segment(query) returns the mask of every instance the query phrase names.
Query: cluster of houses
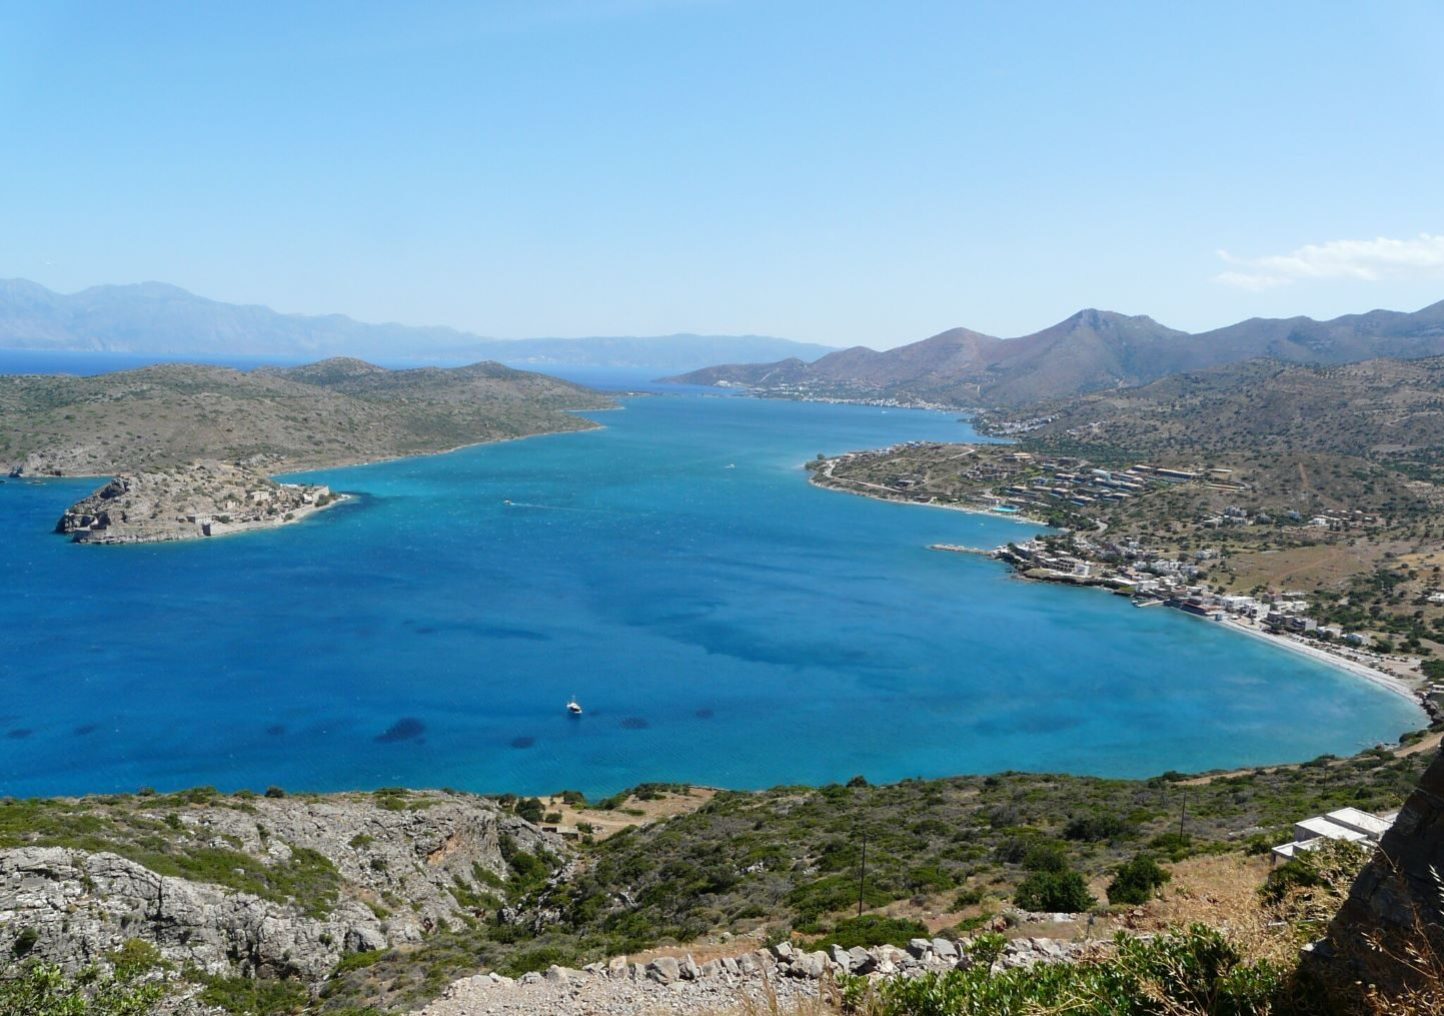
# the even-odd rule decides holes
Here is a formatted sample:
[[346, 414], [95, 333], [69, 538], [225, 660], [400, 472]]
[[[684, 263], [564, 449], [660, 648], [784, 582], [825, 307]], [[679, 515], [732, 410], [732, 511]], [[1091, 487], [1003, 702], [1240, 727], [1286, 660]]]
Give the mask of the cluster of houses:
[[1273, 633], [1307, 635], [1367, 648], [1368, 636], [1321, 623], [1308, 615], [1309, 605], [1302, 593], [1289, 592], [1259, 596], [1210, 592], [1198, 581], [1219, 553], [1209, 548], [1197, 550], [1183, 558], [1160, 558], [1133, 540], [1101, 543], [1079, 535], [1066, 541], [1045, 537], [1008, 545], [995, 555], [1033, 576], [1083, 584], [1103, 586], [1132, 597], [1136, 606], [1167, 605], [1200, 616], [1221, 620], [1228, 616], [1251, 620]]
[[276, 483], [269, 486], [252, 488], [248, 490], [230, 489], [215, 499], [212, 511], [193, 510], [177, 517], [177, 521], [195, 525], [202, 536], [218, 535], [229, 527], [269, 522], [286, 513], [327, 503], [333, 499], [329, 486], [285, 483]]
[[[1308, 518], [1294, 509], [1284, 512], [1281, 519], [1287, 523], [1336, 532], [1376, 528], [1386, 524], [1386, 520], [1377, 514], [1358, 510], [1330, 509]], [[1209, 528], [1255, 525], [1271, 525], [1278, 521], [1264, 511], [1253, 512], [1235, 505], [1224, 509], [1222, 513], [1203, 519], [1202, 526]]]
[[1064, 457], [1037, 458], [1031, 452], [1004, 453], [997, 464], [980, 463], [964, 469], [963, 475], [969, 479], [990, 480], [1017, 473], [1021, 469], [1036, 473], [1025, 483], [1013, 483], [979, 495], [979, 500], [988, 507], [1021, 510], [1029, 508], [1049, 509], [1063, 504], [1084, 508], [1098, 504], [1118, 504], [1161, 484], [1181, 483], [1201, 478], [1199, 473], [1140, 464], [1117, 471], [1092, 466], [1086, 459]]

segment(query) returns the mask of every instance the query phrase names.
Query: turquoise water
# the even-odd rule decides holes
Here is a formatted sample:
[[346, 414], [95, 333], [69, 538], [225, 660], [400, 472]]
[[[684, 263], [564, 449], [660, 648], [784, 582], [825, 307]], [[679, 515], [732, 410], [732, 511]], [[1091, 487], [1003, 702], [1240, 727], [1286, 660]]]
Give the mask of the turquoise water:
[[[740, 787], [1023, 769], [1126, 775], [1292, 760], [1357, 749], [1423, 723], [1412, 704], [1333, 670], [1170, 610], [1138, 610], [1107, 594], [1018, 582], [991, 560], [925, 550], [930, 542], [992, 546], [1033, 531], [1009, 520], [873, 501], [810, 488], [799, 465], [813, 455], [916, 439], [967, 439], [971, 431], [946, 414], [691, 396], [631, 399], [623, 410], [595, 415], [606, 429], [316, 475], [358, 496], [348, 504], [283, 530], [200, 543], [118, 548], [74, 546], [48, 532], [62, 509], [94, 481], [10, 482], [0, 487], [6, 590], [0, 601], [0, 793], [27, 795], [186, 787], [328, 789], [405, 785], [525, 792], [608, 792], [645, 780], [681, 780]], [[562, 709], [574, 693], [587, 710], [578, 720]]]

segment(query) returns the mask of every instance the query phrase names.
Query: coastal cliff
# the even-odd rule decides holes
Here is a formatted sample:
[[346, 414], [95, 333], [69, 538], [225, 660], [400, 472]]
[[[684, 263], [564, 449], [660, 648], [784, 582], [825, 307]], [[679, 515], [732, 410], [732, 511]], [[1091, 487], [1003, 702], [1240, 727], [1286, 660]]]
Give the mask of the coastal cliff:
[[119, 475], [67, 509], [56, 525], [56, 533], [67, 535], [76, 543], [111, 544], [158, 542], [204, 538], [273, 527], [295, 522], [340, 500], [324, 485], [279, 483], [267, 477], [255, 464], [241, 465], [210, 461], [170, 470]]

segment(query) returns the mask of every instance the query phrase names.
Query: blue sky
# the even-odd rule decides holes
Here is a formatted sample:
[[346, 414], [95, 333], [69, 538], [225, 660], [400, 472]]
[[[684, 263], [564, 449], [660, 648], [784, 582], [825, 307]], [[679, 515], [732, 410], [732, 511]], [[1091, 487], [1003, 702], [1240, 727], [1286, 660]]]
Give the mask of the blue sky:
[[0, 276], [23, 276], [65, 291], [105, 282], [166, 280], [213, 298], [377, 320], [447, 324], [494, 336], [755, 332], [837, 344], [898, 345], [958, 324], [1005, 336], [1035, 331], [1087, 305], [1145, 314], [1193, 331], [1256, 315], [1333, 315], [1381, 306], [1409, 310], [1444, 298], [1444, 6], [1433, 2], [1133, 4], [690, 0], [393, 4], [72, 4], [0, 3]]

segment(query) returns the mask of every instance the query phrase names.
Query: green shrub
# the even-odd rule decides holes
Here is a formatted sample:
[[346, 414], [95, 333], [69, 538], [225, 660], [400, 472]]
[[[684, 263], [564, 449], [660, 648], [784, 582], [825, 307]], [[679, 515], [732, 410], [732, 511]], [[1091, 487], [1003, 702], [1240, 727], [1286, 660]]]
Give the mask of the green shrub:
[[1067, 849], [1059, 842], [1045, 839], [1037, 841], [1028, 848], [1020, 862], [1026, 870], [1033, 872], [1059, 872], [1069, 869]]
[[0, 1014], [7, 1016], [148, 1016], [168, 992], [168, 986], [158, 980], [136, 985], [131, 972], [109, 976], [91, 967], [70, 978], [56, 965], [30, 963], [25, 965], [0, 967]]
[[848, 949], [858, 946], [867, 947], [886, 944], [904, 947], [910, 939], [929, 935], [928, 929], [919, 921], [870, 914], [839, 921], [831, 933], [810, 945], [811, 949], [825, 949], [833, 945]]
[[983, 891], [975, 887], [969, 887], [958, 892], [954, 898], [952, 906], [954, 910], [960, 910], [980, 904], [983, 899]]
[[[1196, 925], [1186, 930], [1149, 940], [1119, 938], [1116, 955], [1098, 963], [1043, 965], [992, 972], [982, 963], [963, 971], [881, 981], [873, 1011], [880, 1016], [1013, 1016], [1024, 1013], [1067, 1013], [1071, 1016], [1155, 1016], [1162, 1013], [1192, 1013], [1210, 1016], [1242, 1016], [1280, 1010], [1274, 1003], [1288, 988], [1285, 972], [1267, 962], [1245, 963], [1237, 950], [1216, 930]], [[848, 987], [855, 1006], [866, 989], [859, 984]]]
[[12, 957], [21, 958], [27, 955], [33, 950], [39, 939], [39, 934], [36, 929], [29, 927], [22, 929], [16, 936], [12, 943], [11, 949]]
[[1056, 871], [1035, 871], [1020, 883], [1015, 892], [1014, 901], [1021, 909], [1037, 912], [1076, 913], [1086, 911], [1097, 902], [1088, 891], [1085, 880], [1079, 873], [1068, 870]]
[[1126, 838], [1136, 834], [1136, 828], [1117, 816], [1111, 815], [1090, 815], [1073, 817], [1065, 826], [1062, 835], [1069, 840], [1088, 842], [1096, 842], [1111, 841]]
[[1193, 840], [1191, 836], [1176, 832], [1166, 832], [1153, 837], [1148, 844], [1151, 851], [1162, 855], [1171, 862], [1176, 863], [1192, 855], [1195, 851]]
[[1171, 875], [1146, 854], [1139, 854], [1119, 868], [1107, 888], [1108, 901], [1112, 904], [1142, 904], [1148, 902], [1164, 884], [1171, 880]]
[[206, 977], [198, 999], [205, 1004], [218, 1007], [235, 1016], [291, 1016], [302, 1012], [310, 998], [304, 986], [298, 981], [266, 978], [222, 977]]

